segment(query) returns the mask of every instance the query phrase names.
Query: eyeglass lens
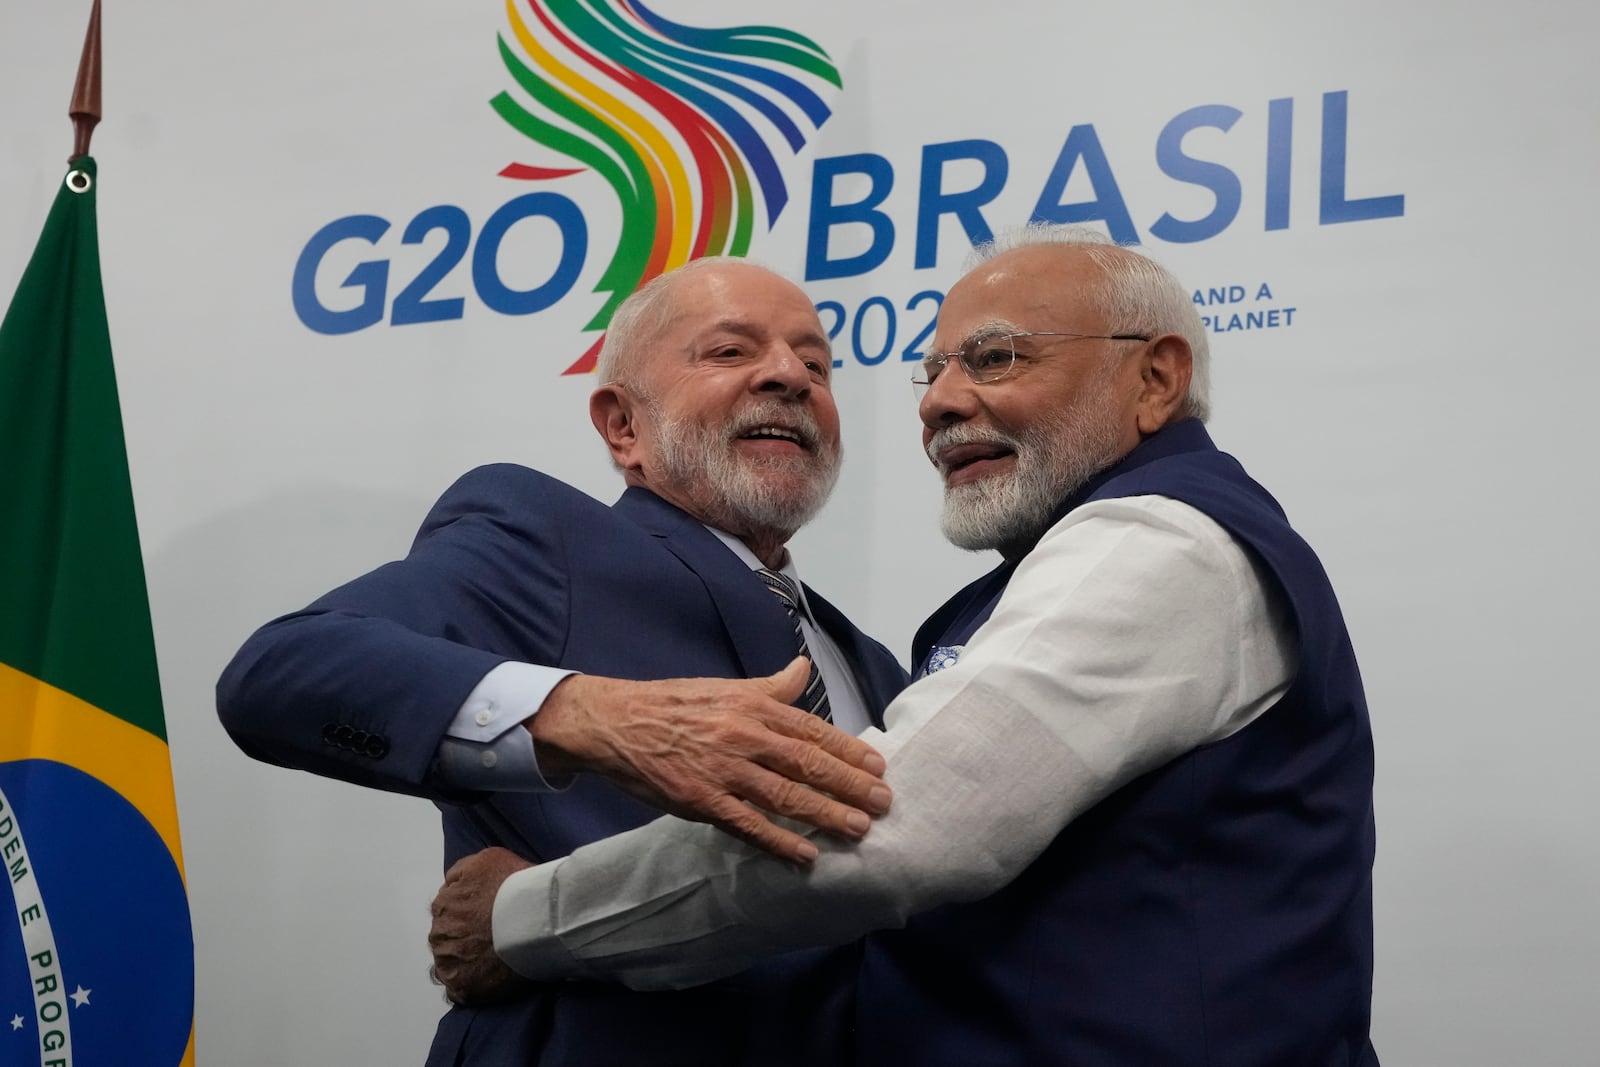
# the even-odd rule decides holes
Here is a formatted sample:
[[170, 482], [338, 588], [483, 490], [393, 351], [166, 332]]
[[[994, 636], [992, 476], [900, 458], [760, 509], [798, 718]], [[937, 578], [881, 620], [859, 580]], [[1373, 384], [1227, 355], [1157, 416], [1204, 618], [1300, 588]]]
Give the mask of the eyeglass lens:
[[970, 342], [956, 353], [931, 356], [924, 360], [919, 374], [912, 378], [914, 394], [920, 400], [936, 377], [946, 369], [951, 360], [957, 361], [968, 377], [977, 385], [992, 382], [1004, 376], [1011, 368], [1015, 359], [1014, 343], [1009, 334]]

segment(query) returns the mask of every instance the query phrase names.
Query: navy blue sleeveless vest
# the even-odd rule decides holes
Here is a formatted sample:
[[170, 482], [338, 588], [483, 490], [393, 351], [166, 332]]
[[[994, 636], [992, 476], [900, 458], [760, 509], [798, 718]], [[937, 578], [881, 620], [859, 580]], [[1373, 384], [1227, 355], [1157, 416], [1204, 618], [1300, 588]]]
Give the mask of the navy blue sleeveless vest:
[[[1191, 419], [1163, 429], [1062, 504], [1057, 517], [1090, 500], [1150, 494], [1175, 498], [1207, 514], [1263, 561], [1282, 587], [1298, 632], [1299, 670], [1281, 701], [1232, 737], [1200, 748], [1126, 785], [1069, 825], [1017, 880], [986, 900], [938, 908], [867, 940], [856, 1017], [859, 1065], [929, 1067], [1129, 1067], [1195, 1065], [1218, 1067], [1376, 1067], [1369, 1035], [1372, 966], [1373, 760], [1370, 726], [1357, 667], [1341, 613], [1322, 566], [1270, 496]], [[933, 645], [961, 645], [991, 611], [1015, 565], [1009, 563], [963, 590], [925, 624], [915, 643], [919, 663]]]

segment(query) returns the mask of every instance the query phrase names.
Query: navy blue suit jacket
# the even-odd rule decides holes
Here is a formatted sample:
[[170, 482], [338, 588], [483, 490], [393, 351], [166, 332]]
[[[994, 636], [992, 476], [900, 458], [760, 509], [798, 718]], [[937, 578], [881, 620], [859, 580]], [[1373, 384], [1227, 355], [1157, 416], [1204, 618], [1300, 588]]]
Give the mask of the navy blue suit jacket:
[[[494, 665], [513, 659], [620, 678], [753, 677], [774, 673], [794, 656], [793, 630], [783, 608], [754, 574], [697, 520], [645, 490], [630, 488], [612, 508], [529, 468], [498, 464], [468, 473], [434, 505], [408, 555], [331, 592], [303, 611], [268, 623], [243, 646], [218, 683], [219, 712], [235, 743], [256, 758], [377, 788], [432, 797], [442, 809], [446, 865], [487, 846], [504, 846], [535, 862], [561, 857], [582, 844], [643, 824], [660, 814], [592, 775], [557, 794], [450, 795], [429, 774], [441, 737], [469, 692]], [[644, 995], [611, 985], [576, 983], [545, 987], [518, 1003], [495, 1009], [453, 1009], [441, 1022], [428, 1065], [694, 1066], [830, 1058], [827, 1018], [842, 1019], [854, 976], [855, 949], [790, 955], [729, 980], [692, 990]], [[808, 589], [812, 612], [849, 659], [875, 722], [907, 678], [896, 659]]]

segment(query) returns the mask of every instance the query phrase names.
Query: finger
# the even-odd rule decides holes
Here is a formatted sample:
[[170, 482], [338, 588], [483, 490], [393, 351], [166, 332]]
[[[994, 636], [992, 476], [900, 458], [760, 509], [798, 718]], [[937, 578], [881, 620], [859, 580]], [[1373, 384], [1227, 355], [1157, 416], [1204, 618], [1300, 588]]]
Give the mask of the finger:
[[818, 848], [804, 837], [776, 825], [762, 813], [729, 795], [707, 805], [708, 821], [736, 838], [785, 860], [803, 866], [811, 864], [818, 855]]
[[[743, 754], [749, 762], [801, 785], [828, 794], [852, 808], [871, 814], [885, 814], [892, 804], [892, 790], [882, 779], [846, 762], [811, 743], [788, 738], [771, 738], [768, 743]], [[735, 793], [773, 809], [761, 799], [734, 789]]]
[[828, 728], [816, 742], [822, 749], [850, 766], [858, 768], [875, 777], [881, 778], [887, 770], [887, 764], [883, 756], [869, 744], [859, 738], [844, 732], [828, 724]]
[[796, 656], [781, 670], [760, 680], [760, 687], [781, 704], [791, 704], [802, 695], [809, 680], [811, 665], [809, 660], [803, 656]]
[[462, 878], [482, 853], [474, 853], [463, 857], [451, 865], [446, 871], [444, 877], [444, 885], [450, 885]]
[[798, 783], [792, 779], [760, 769], [753, 769], [736, 790], [736, 794], [765, 812], [786, 817], [818, 828], [848, 840], [858, 840], [865, 836], [871, 826], [871, 816], [861, 808]]
[[452, 1003], [460, 1003], [463, 991], [459, 975], [453, 967], [442, 967], [436, 966], [430, 970], [430, 977], [433, 982], [443, 988], [446, 999]]
[[843, 731], [815, 715], [787, 705], [781, 707], [774, 703], [761, 709], [758, 716], [768, 729], [815, 745], [843, 762], [880, 778], [886, 772], [886, 761], [874, 748], [862, 740]]
[[516, 854], [500, 846], [491, 846], [465, 856], [450, 866], [445, 873], [444, 882], [448, 885], [465, 878], [471, 878], [479, 868], [493, 868], [518, 859]]

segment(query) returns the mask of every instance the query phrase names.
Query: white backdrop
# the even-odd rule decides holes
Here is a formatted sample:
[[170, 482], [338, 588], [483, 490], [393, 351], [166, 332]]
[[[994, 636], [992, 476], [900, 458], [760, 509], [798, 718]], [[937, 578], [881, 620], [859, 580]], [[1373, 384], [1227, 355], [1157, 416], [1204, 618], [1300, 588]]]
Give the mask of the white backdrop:
[[[805, 275], [814, 162], [874, 152], [895, 177], [879, 209], [894, 228], [893, 248], [873, 271], [806, 283], [847, 315], [835, 347], [849, 461], [835, 503], [794, 546], [807, 578], [898, 651], [927, 612], [988, 561], [952, 551], [935, 536], [937, 485], [921, 457], [903, 349], [933, 310], [913, 296], [950, 285], [969, 243], [953, 215], [943, 221], [932, 266], [913, 262], [924, 146], [976, 139], [998, 146], [1009, 172], [982, 216], [998, 228], [1028, 217], [1074, 127], [1091, 126], [1131, 222], [1150, 250], [1198, 289], [1241, 287], [1244, 297], [1207, 315], [1278, 308], [1280, 326], [1216, 333], [1213, 435], [1275, 493], [1322, 556], [1340, 591], [1367, 682], [1378, 748], [1376, 1044], [1388, 1064], [1591, 1064], [1600, 884], [1590, 763], [1600, 743], [1592, 691], [1595, 485], [1583, 436], [1600, 377], [1580, 319], [1594, 280], [1600, 81], [1592, 56], [1600, 18], [1592, 4], [1356, 1], [1314, 9], [1238, 1], [1143, 4], [657, 0], [661, 14], [695, 25], [778, 24], [826, 47], [844, 76], [831, 118], [798, 156], [779, 146], [792, 200], [770, 233], [759, 221], [751, 254], [799, 279]], [[495, 50], [508, 16], [500, 4], [301, 0], [252, 5], [107, 3], [105, 121], [96, 136], [105, 281], [160, 657], [197, 942], [199, 1063], [232, 1066], [420, 1062], [443, 1002], [426, 980], [426, 907], [439, 878], [436, 818], [429, 805], [252, 763], [233, 748], [213, 715], [214, 677], [251, 628], [402, 552], [431, 500], [461, 471], [487, 460], [528, 462], [609, 500], [620, 488], [585, 417], [590, 377], [560, 373], [590, 345], [595, 285], [618, 238], [617, 202], [591, 173], [532, 185], [496, 176], [507, 162], [560, 165], [487, 106], [511, 82]], [[358, 302], [339, 282], [359, 259], [391, 258], [390, 297], [441, 245], [401, 246], [399, 232], [424, 207], [458, 204], [477, 226], [506, 201], [540, 187], [580, 205], [590, 240], [578, 283], [551, 309], [520, 318], [484, 306], [462, 263], [433, 294], [465, 300], [460, 319], [323, 335], [306, 328], [290, 303], [294, 264], [315, 232], [345, 215], [378, 215], [395, 225], [377, 249], [342, 245], [317, 282], [330, 309]], [[88, 2], [10, 0], [0, 15], [0, 291], [9, 296], [41, 226], [72, 139], [65, 113]], [[1190, 131], [1182, 152], [1227, 169], [1240, 189], [1237, 217], [1190, 244], [1150, 236], [1163, 212], [1190, 223], [1213, 214], [1213, 194], [1157, 161], [1163, 128], [1199, 107], [1236, 109], [1236, 120]], [[1345, 201], [1377, 200], [1364, 220], [1324, 224], [1326, 128], [1343, 100]], [[1081, 165], [1048, 204], [1106, 198], [1107, 182]], [[539, 279], [552, 253], [524, 236], [500, 265]], [[898, 316], [894, 351], [876, 366], [857, 359], [850, 330], [869, 301], [859, 346], [869, 358], [883, 347], [886, 303]], [[833, 230], [833, 259], [869, 250], [866, 226]], [[974, 189], [986, 172], [973, 160], [946, 169], [944, 191]], [[839, 179], [830, 199], [847, 204], [871, 191], [861, 175]]]

